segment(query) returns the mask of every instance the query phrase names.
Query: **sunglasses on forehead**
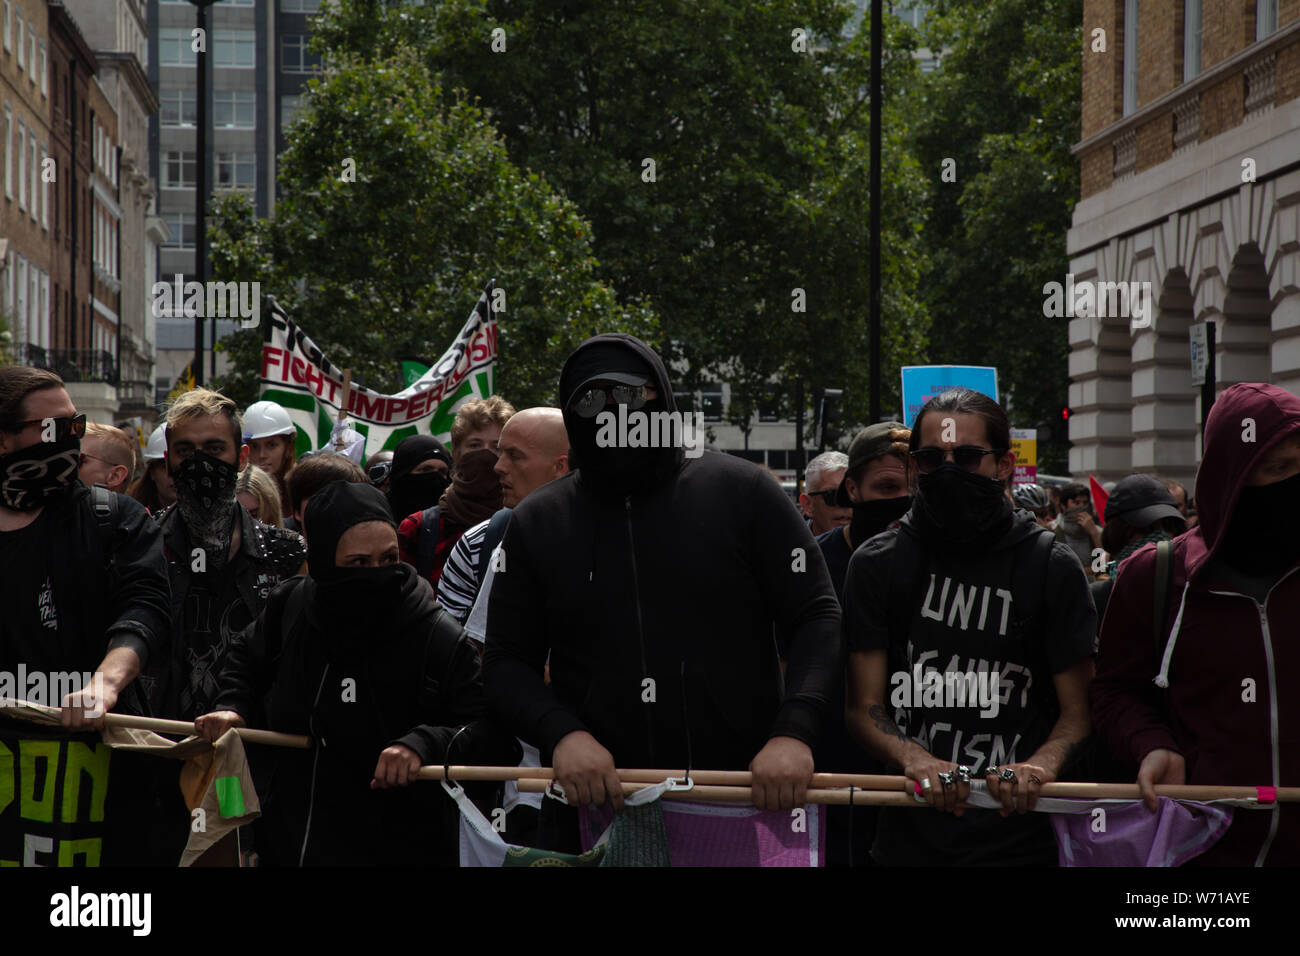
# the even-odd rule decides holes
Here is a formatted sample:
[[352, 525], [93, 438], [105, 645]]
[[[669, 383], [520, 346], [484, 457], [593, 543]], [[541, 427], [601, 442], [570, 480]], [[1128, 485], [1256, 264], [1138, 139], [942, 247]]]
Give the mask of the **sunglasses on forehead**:
[[33, 425], [40, 426], [43, 430], [53, 423], [55, 430], [53, 440], [61, 440], [70, 437], [83, 438], [86, 432], [87, 420], [85, 413], [70, 417], [62, 417], [28, 420], [17, 422], [5, 427], [5, 431], [16, 434]]
[[951, 456], [951, 460], [959, 467], [970, 472], [978, 471], [984, 456], [1005, 454], [1006, 449], [988, 449], [971, 445], [965, 445], [947, 450], [932, 446], [923, 447], [909, 453], [921, 473], [927, 474], [937, 469]]
[[570, 409], [581, 418], [588, 419], [595, 417], [610, 404], [625, 405], [631, 410], [643, 408], [647, 401], [647, 386], [641, 385], [606, 384], [582, 389], [569, 405]]

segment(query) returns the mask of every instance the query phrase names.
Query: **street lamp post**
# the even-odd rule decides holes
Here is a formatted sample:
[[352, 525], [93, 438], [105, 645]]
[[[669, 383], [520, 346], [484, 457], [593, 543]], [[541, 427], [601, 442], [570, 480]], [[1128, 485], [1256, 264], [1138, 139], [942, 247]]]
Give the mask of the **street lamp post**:
[[[208, 8], [219, 0], [188, 0], [196, 7], [196, 27], [202, 40], [201, 49], [196, 55], [197, 81], [197, 117], [195, 167], [196, 182], [195, 203], [195, 278], [206, 290], [207, 266], [206, 210], [208, 186], [207, 166], [209, 109], [208, 84], [208, 50], [210, 39], [208, 24]], [[195, 355], [191, 369], [195, 385], [203, 385], [204, 333], [204, 309], [195, 316]]]

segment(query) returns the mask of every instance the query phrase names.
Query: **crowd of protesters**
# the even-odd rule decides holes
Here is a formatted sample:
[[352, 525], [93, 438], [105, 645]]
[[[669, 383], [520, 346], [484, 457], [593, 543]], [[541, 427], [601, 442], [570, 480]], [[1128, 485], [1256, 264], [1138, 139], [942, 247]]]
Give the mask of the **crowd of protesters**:
[[[847, 450], [813, 458], [797, 508], [763, 469], [724, 453], [687, 457], [682, 447], [626, 447], [600, 440], [596, 419], [605, 410], [678, 413], [666, 365], [648, 345], [621, 333], [587, 340], [563, 365], [554, 408], [516, 409], [498, 395], [461, 404], [446, 447], [432, 436], [410, 436], [363, 462], [311, 447], [283, 407], [262, 400], [242, 411], [222, 393], [198, 387], [177, 397], [145, 446], [121, 430], [87, 423], [54, 372], [0, 367], [0, 668], [102, 673], [104, 710], [189, 721], [214, 742], [232, 728], [257, 727], [309, 736], [311, 750], [249, 752], [263, 815], [241, 838], [245, 860], [270, 865], [457, 863], [456, 808], [435, 786], [414, 784], [419, 767], [444, 762], [552, 767], [568, 804], [496, 785], [474, 795], [505, 810], [510, 840], [559, 852], [580, 852], [577, 806], [624, 802], [616, 767], [750, 770], [756, 808], [787, 811], [802, 805], [814, 771], [902, 774], [929, 808], [833, 809], [828, 820], [831, 865], [1055, 865], [1059, 849], [1047, 814], [1033, 813], [1044, 785], [1063, 780], [1139, 783], [1147, 814], [1160, 813], [1159, 784], [1300, 786], [1300, 708], [1284, 691], [1300, 674], [1300, 528], [1293, 505], [1300, 482], [1300, 398], [1274, 385], [1240, 383], [1221, 392], [1209, 418], [1193, 495], [1178, 481], [1137, 473], [1112, 484], [1099, 515], [1087, 484], [1014, 486], [1009, 419], [996, 401], [962, 388], [930, 398], [912, 423], [880, 422], [861, 430]], [[189, 813], [167, 774], [140, 770], [117, 820], [141, 831], [133, 852], [105, 861], [174, 865], [185, 843]], [[1195, 864], [1300, 864], [1300, 824], [1292, 808], [1243, 812]], [[104, 725], [83, 689], [63, 699], [62, 724], [75, 732]], [[973, 788], [994, 798], [993, 809], [968, 805]], [[969, 696], [928, 692], [958, 683]]]

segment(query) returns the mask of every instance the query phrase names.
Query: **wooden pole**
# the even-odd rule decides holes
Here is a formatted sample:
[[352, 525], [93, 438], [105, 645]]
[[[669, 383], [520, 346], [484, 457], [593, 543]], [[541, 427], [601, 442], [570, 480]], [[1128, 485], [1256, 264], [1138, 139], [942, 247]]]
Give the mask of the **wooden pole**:
[[[810, 802], [849, 802], [847, 793], [832, 788], [856, 788], [853, 803], [863, 802], [861, 792], [902, 793], [903, 801], [893, 805], [918, 805], [907, 792], [910, 783], [904, 776], [817, 773], [810, 779], [811, 792], [830, 791], [841, 795], [843, 799]], [[521, 792], [542, 792], [555, 774], [551, 768], [456, 766], [448, 768], [452, 781], [492, 781], [519, 780]], [[1071, 782], [1059, 782], [1043, 785], [1040, 796], [1066, 798], [1140, 800], [1141, 793], [1138, 785]], [[1158, 795], [1184, 800], [1249, 799], [1258, 797], [1258, 788], [1250, 786], [1162, 785], [1155, 788]], [[707, 788], [744, 789], [747, 794], [753, 778], [749, 772], [697, 770], [690, 772], [696, 786], [691, 791], [673, 791], [669, 793], [694, 794], [697, 800]], [[615, 771], [628, 789], [634, 790], [672, 777], [680, 778], [685, 770], [624, 769]], [[1300, 802], [1300, 787], [1278, 787], [1276, 793], [1277, 802]], [[443, 780], [443, 766], [424, 766], [418, 773], [418, 779]], [[748, 799], [733, 795], [741, 803]], [[725, 796], [709, 799], [728, 800]]]
[[[192, 736], [197, 734], [195, 725], [190, 722], [109, 713], [105, 715], [105, 726], [149, 730], [154, 732]], [[236, 728], [237, 735], [246, 742], [302, 749], [309, 749], [311, 745], [310, 739], [305, 736], [293, 735], [252, 728]]]
[[[338, 422], [341, 423], [347, 419], [351, 388], [352, 370], [348, 369], [344, 371], [342, 389], [342, 397]], [[343, 442], [341, 434], [335, 441], [335, 451], [341, 453], [343, 449]]]

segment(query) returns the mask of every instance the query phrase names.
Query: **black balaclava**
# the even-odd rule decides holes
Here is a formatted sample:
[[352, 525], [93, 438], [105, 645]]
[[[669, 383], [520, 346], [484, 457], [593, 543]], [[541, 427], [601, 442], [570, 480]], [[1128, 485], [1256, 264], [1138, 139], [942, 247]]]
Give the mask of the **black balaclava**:
[[29, 511], [44, 505], [74, 485], [78, 479], [80, 439], [70, 435], [52, 442], [39, 442], [29, 447], [0, 456], [0, 504], [17, 511]]
[[237, 466], [197, 449], [171, 472], [177, 496], [177, 506], [188, 533], [191, 544], [203, 548], [206, 570], [219, 573], [227, 563], [238, 510], [236, 494]]
[[1217, 554], [1229, 566], [1245, 574], [1258, 577], [1275, 575], [1287, 569], [1300, 558], [1300, 512], [1297, 508], [1297, 499], [1300, 495], [1300, 473], [1285, 480], [1265, 485], [1242, 487]]
[[399, 619], [408, 577], [414, 576], [414, 569], [400, 561], [392, 565], [365, 568], [339, 567], [336, 563], [337, 546], [346, 531], [356, 525], [377, 520], [395, 528], [396, 524], [384, 495], [369, 484], [336, 480], [326, 485], [309, 499], [304, 515], [304, 528], [307, 537], [309, 575], [316, 588], [310, 616], [320, 630], [347, 639], [360, 639], [370, 632], [388, 627]]
[[[601, 341], [582, 347], [570, 360], [563, 373], [560, 392], [564, 419], [571, 446], [571, 466], [576, 467], [583, 485], [602, 497], [622, 497], [647, 491], [663, 481], [676, 460], [674, 448], [644, 448], [599, 447], [596, 440], [600, 427], [597, 416], [586, 420], [570, 410], [569, 406], [586, 383], [612, 375], [630, 376], [653, 385], [659, 394], [639, 410], [648, 413], [668, 410], [668, 404], [663, 385], [648, 362], [627, 345], [611, 341]], [[618, 406], [610, 405], [607, 410], [617, 415]]]
[[[399, 443], [394, 453], [392, 470], [389, 481], [388, 500], [394, 516], [399, 522], [408, 516], [436, 505], [451, 482], [452, 458], [443, 444], [432, 436], [419, 435], [408, 438]], [[414, 468], [431, 459], [442, 460], [448, 467], [447, 473], [433, 473], [411, 474]]]
[[923, 537], [936, 545], [944, 545], [967, 550], [995, 542], [1010, 526], [1014, 509], [1001, 481], [977, 473], [969, 472], [953, 463], [946, 461], [931, 473], [919, 475], [918, 493], [913, 510], [914, 519]]
[[912, 498], [909, 494], [899, 497], [856, 502], [852, 504], [852, 515], [849, 527], [850, 540], [854, 548], [887, 529], [911, 509]]

